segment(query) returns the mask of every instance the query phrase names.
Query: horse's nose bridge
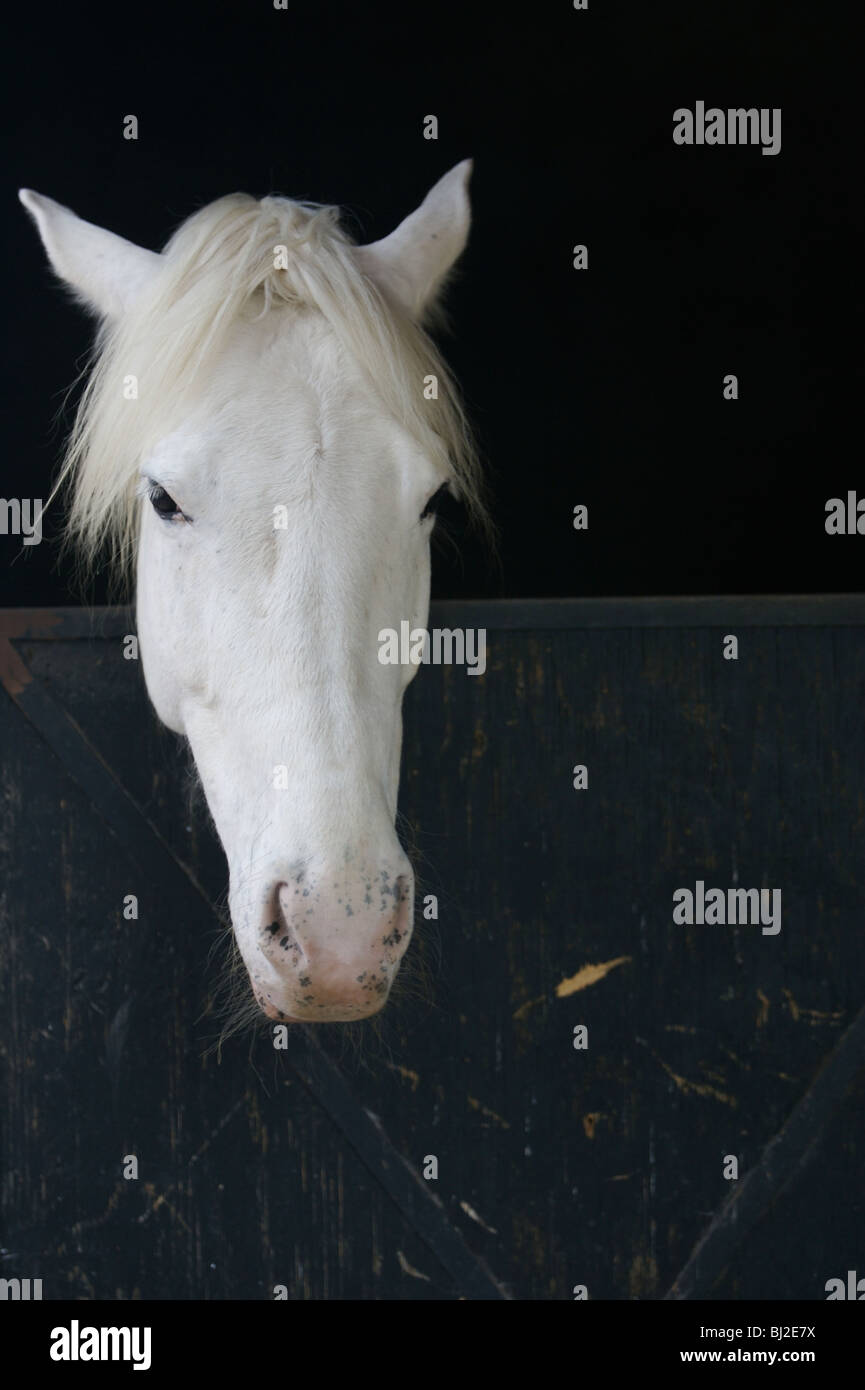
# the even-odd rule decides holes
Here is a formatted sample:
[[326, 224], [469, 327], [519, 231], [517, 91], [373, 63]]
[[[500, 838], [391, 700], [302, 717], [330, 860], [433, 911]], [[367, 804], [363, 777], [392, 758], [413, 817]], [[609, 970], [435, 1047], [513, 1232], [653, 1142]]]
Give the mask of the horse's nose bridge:
[[[306, 860], [326, 847], [324, 854], [339, 853], [344, 845], [353, 853], [376, 855], [378, 846], [387, 856], [396, 812], [394, 778], [398, 772], [403, 727], [399, 707], [376, 710], [354, 687], [320, 694], [317, 687], [304, 691], [302, 700], [290, 689], [277, 709], [278, 699], [268, 700], [261, 717], [247, 723], [245, 737], [232, 757], [232, 773], [245, 795], [266, 805], [267, 819], [262, 836], [274, 860], [287, 853]], [[248, 837], [244, 826], [239, 834], [245, 849]]]

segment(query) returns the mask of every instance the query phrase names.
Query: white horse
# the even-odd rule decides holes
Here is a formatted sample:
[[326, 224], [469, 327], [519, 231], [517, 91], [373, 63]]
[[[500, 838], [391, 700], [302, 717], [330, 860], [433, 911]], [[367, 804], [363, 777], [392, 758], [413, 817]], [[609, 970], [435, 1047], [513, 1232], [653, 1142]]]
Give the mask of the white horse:
[[444, 175], [413, 214], [385, 239], [359, 247], [340, 229], [336, 209], [274, 197], [228, 196], [192, 215], [158, 255], [84, 221], [49, 198], [22, 190], [55, 271], [102, 322], [93, 363], [60, 479], [71, 491], [70, 534], [91, 563], [106, 551], [115, 568], [137, 572], [137, 630], [148, 692], [159, 717], [190, 744], [230, 871], [229, 903], [235, 935], [258, 1005], [272, 1020], [351, 1021], [376, 1013], [384, 1004], [413, 930], [413, 871], [395, 833], [403, 693], [418, 668], [379, 662], [380, 630], [427, 625], [435, 498], [449, 486], [483, 519], [477, 463], [452, 381], [423, 326], [469, 234], [468, 160]]

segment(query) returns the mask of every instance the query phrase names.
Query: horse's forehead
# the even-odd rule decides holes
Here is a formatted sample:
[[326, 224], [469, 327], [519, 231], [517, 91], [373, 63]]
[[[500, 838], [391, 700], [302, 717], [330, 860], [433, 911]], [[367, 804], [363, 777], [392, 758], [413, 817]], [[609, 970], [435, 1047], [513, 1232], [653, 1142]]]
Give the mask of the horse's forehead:
[[390, 415], [367, 378], [320, 316], [308, 315], [283, 332], [274, 330], [274, 319], [244, 325], [235, 333], [195, 395], [185, 419], [161, 440], [151, 454], [155, 473], [164, 470], [169, 480], [184, 477], [207, 486], [221, 479], [223, 494], [239, 501], [244, 493], [266, 494], [289, 483], [293, 492], [352, 492], [363, 476], [366, 496], [374, 478], [392, 486], [396, 472], [409, 486], [418, 473], [431, 471], [415, 438]]
[[271, 440], [285, 438], [289, 444], [301, 442], [304, 434], [311, 437], [328, 430], [333, 435], [345, 424], [355, 433], [360, 426], [377, 440], [381, 432], [399, 433], [357, 362], [340, 345], [337, 337], [319, 316], [309, 315], [286, 331], [275, 331], [271, 321], [245, 326], [233, 336], [203, 387], [196, 423], [199, 430], [218, 435], [241, 428], [252, 438]]
[[377, 498], [378, 505], [417, 480], [434, 482], [434, 470], [408, 432], [362, 395], [354, 399], [345, 391], [325, 400], [300, 380], [287, 379], [277, 400], [266, 406], [253, 390], [224, 400], [202, 401], [181, 425], [160, 438], [148, 455], [146, 471], [167, 486], [184, 482], [211, 495], [215, 492], [236, 505], [247, 496], [257, 505], [272, 493], [313, 500], [316, 496]]
[[338, 337], [321, 314], [309, 312], [290, 316], [277, 309], [257, 321], [236, 323], [230, 333], [215, 367], [213, 385], [217, 390], [233, 379], [279, 400], [285, 381], [305, 383], [312, 389], [322, 392], [330, 385], [338, 384], [357, 388], [363, 375], [350, 356], [342, 350]]

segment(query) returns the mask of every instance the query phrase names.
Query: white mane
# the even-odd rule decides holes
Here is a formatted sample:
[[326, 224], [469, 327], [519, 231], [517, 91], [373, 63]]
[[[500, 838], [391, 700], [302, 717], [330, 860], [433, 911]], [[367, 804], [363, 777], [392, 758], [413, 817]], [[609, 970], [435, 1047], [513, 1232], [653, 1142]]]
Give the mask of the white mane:
[[[121, 576], [128, 574], [135, 552], [139, 508], [136, 493], [140, 463], [160, 437], [173, 427], [195, 383], [213, 362], [236, 320], [305, 309], [319, 311], [366, 373], [384, 406], [416, 439], [428, 456], [443, 463], [473, 518], [487, 526], [477, 457], [453, 379], [427, 334], [359, 268], [354, 244], [339, 225], [339, 209], [270, 196], [259, 201], [243, 193], [218, 199], [189, 218], [169, 240], [154, 280], [115, 322], [105, 322], [94, 347], [93, 362], [56, 488], [70, 487], [67, 534], [91, 565], [104, 547]], [[424, 399], [424, 378], [432, 374], [438, 381], [438, 400]], [[131, 376], [137, 378], [137, 399], [126, 399], [123, 383]], [[287, 269], [274, 269], [276, 247], [286, 247]]]

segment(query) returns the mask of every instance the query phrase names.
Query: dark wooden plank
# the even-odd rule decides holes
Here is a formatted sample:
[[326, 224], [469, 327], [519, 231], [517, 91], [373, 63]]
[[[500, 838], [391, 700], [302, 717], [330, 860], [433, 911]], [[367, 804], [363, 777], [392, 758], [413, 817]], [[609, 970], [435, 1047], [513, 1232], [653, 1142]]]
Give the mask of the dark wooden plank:
[[[669, 625], [525, 631], [502, 617], [483, 678], [452, 668], [423, 669], [406, 696], [402, 808], [424, 891], [439, 895], [439, 922], [419, 922], [402, 990], [375, 1029], [321, 1031], [316, 1040], [416, 1173], [428, 1153], [440, 1160], [436, 1194], [452, 1226], [519, 1298], [568, 1298], [578, 1282], [597, 1298], [662, 1298], [731, 1191], [721, 1174], [723, 1154], [738, 1154], [743, 1175], [755, 1168], [859, 1011], [865, 987], [860, 891], [865, 832], [859, 771], [865, 758], [865, 639], [851, 623], [751, 626], [735, 664], [721, 661], [718, 629]], [[103, 1215], [118, 1183], [70, 1159], [45, 1190], [64, 1192], [58, 1213], [47, 1207], [41, 1181], [55, 1154], [149, 1149], [167, 1197], [195, 1234], [192, 1246], [166, 1208], [135, 1207], [135, 1270], [120, 1283], [151, 1298], [163, 1278], [177, 1297], [259, 1296], [288, 1249], [297, 1297], [454, 1297], [454, 1282], [423, 1240], [410, 1232], [335, 1125], [261, 1033], [227, 1042], [221, 1068], [201, 1063], [199, 1018], [213, 1036], [211, 927], [148, 907], [143, 955], [113, 907], [132, 872], [124, 853], [110, 856], [74, 787], [58, 789], [29, 744], [19, 751], [13, 736], [5, 799], [7, 904], [20, 919], [0, 972], [0, 1021], [20, 1067], [14, 1113], [27, 1132], [14, 1138], [15, 1170], [25, 1190], [19, 1229], [37, 1229], [32, 1249], [61, 1231], [53, 1267], [75, 1283], [72, 1226]], [[122, 662], [118, 640], [53, 641], [35, 635], [14, 645], [214, 899], [225, 889], [225, 867], [201, 806], [188, 804], [186, 765], [149, 710], [135, 662]], [[839, 1176], [861, 1170], [861, 1137], [837, 1119], [814, 1187], [806, 1169], [759, 1220], [714, 1288], [818, 1299], [836, 1266], [835, 1247], [802, 1244], [773, 1287], [771, 1250], [759, 1246], [782, 1206], [791, 1229], [838, 1231], [843, 1207], [852, 1251], [865, 1232]], [[671, 890], [695, 880], [784, 888], [784, 929], [776, 939], [741, 930], [673, 927]], [[109, 1279], [131, 1208], [80, 1235], [82, 1264]], [[90, 1097], [116, 1093], [124, 1138], [103, 1124]], [[590, 766], [589, 793], [572, 790], [574, 762]], [[589, 1052], [573, 1052], [574, 1024], [589, 1026]]]
[[857, 1077], [865, 1068], [865, 1012], [863, 1008], [819, 1071], [779, 1132], [769, 1142], [758, 1164], [746, 1172], [699, 1241], [685, 1267], [675, 1279], [665, 1298], [679, 1300], [706, 1297], [724, 1272], [739, 1245], [746, 1240], [757, 1221], [790, 1184], [796, 1183], [813, 1156], [823, 1133]]
[[[415, 1081], [401, 1084], [403, 1112], [418, 1153], [433, 1147], [429, 1116], [436, 1112], [435, 1150], [447, 1155], [453, 1201], [467, 1200], [498, 1235], [479, 1235], [499, 1271], [526, 1297], [566, 1297], [573, 1284], [586, 1282], [593, 1297], [661, 1297], [729, 1190], [721, 1174], [723, 1154], [734, 1153], [748, 1171], [861, 1004], [865, 974], [859, 921], [865, 832], [856, 769], [865, 753], [861, 705], [865, 668], [862, 634], [852, 629], [755, 630], [742, 645], [739, 666], [722, 662], [717, 634], [700, 630], [510, 634], [498, 639], [487, 677], [470, 680], [457, 671], [423, 672], [407, 694], [404, 811], [413, 823], [430, 890], [440, 893], [439, 949], [447, 964], [434, 1010], [395, 1053]], [[710, 883], [783, 887], [786, 923], [777, 941], [742, 930], [681, 929], [672, 924], [672, 891], [700, 877]], [[820, 1297], [819, 1269], [799, 1270], [798, 1297]], [[579, 760], [590, 768], [590, 792], [574, 793], [569, 770]], [[580, 1057], [568, 1037], [577, 1022], [589, 1026], [591, 1050]], [[589, 966], [600, 969], [570, 995], [558, 992]]]
[[862, 626], [865, 622], [865, 595], [835, 595], [723, 596], [674, 596], [573, 599], [479, 600], [448, 601], [432, 604], [431, 625], [445, 626], [485, 627], [498, 631], [614, 630], [620, 628], [660, 628], [755, 627]]
[[836, 1108], [833, 1119], [816, 1127], [806, 1158], [734, 1252], [729, 1265], [706, 1296], [716, 1300], [795, 1299], [803, 1287], [803, 1271], [809, 1271], [809, 1291], [816, 1300], [826, 1300], [828, 1280], [841, 1277], [845, 1284], [849, 1270], [862, 1271], [861, 1252], [865, 1230], [862, 1196], [862, 1117], [865, 1113], [865, 1074], [861, 1071]]
[[[5, 1097], [0, 1135], [2, 1274], [44, 1279], [44, 1299], [272, 1299], [275, 1285], [287, 1285], [290, 1299], [459, 1298], [460, 1292], [280, 1053], [266, 1031], [230, 1038], [214, 1052], [219, 1026], [212, 993], [214, 935], [137, 868], [122, 845], [109, 843], [103, 822], [27, 721], [11, 715], [0, 692], [0, 1008], [0, 1092]], [[120, 909], [129, 891], [139, 895], [139, 920], [125, 921]], [[137, 1181], [122, 1178], [124, 1154], [141, 1162]]]
[[[19, 710], [35, 728], [148, 881], [159, 884], [159, 901], [168, 901], [185, 912], [201, 912], [202, 904], [210, 910], [206, 896], [191, 871], [171, 850], [72, 717], [52, 697], [48, 690], [26, 670], [12, 696]], [[434, 1195], [399, 1156], [382, 1129], [357, 1102], [332, 1061], [322, 1053], [310, 1035], [303, 1045], [293, 1040], [291, 1057], [307, 1086], [339, 1126], [406, 1219], [428, 1245], [467, 1297], [500, 1298], [508, 1296], [484, 1263], [469, 1250], [459, 1233], [453, 1229]], [[129, 1023], [121, 1013], [114, 1023], [125, 1031]]]
[[379, 1119], [372, 1112], [359, 1109], [355, 1095], [316, 1038], [314, 1029], [304, 1028], [291, 1036], [289, 1056], [293, 1066], [317, 1100], [326, 1110], [407, 1219], [412, 1229], [418, 1233], [467, 1297], [484, 1300], [510, 1297], [482, 1259], [472, 1253], [459, 1233], [449, 1222], [438, 1198], [417, 1171], [392, 1145]]
[[[431, 603], [430, 627], [482, 627], [497, 631], [544, 631], [671, 627], [754, 627], [865, 626], [865, 595], [855, 594], [791, 595], [672, 596], [566, 599], [486, 600], [445, 600]], [[0, 609], [0, 634], [22, 639], [65, 641], [91, 637], [114, 638], [135, 632], [134, 613], [130, 607], [59, 608], [49, 609]]]

